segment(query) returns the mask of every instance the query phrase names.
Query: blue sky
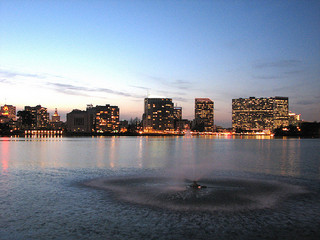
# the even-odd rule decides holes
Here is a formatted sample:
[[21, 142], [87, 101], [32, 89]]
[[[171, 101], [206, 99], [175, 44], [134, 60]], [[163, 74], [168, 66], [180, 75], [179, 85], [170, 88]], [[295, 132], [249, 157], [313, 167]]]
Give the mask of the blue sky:
[[149, 93], [149, 97], [171, 97], [176, 104], [183, 107], [183, 118], [194, 119], [194, 97], [210, 97], [215, 103], [215, 121], [217, 125], [231, 126], [231, 98], [285, 96], [289, 97], [289, 107], [291, 111], [302, 114], [303, 119], [309, 121], [320, 121], [320, 1], [190, 1], [132, 1], [74, 0], [10, 1], [0, 0], [0, 106], [5, 103], [17, 106], [18, 110], [27, 105], [33, 106], [39, 104], [46, 107], [52, 114], [56, 106], [64, 119], [66, 113], [76, 108], [85, 110], [86, 104], [101, 105], [109, 104], [120, 106], [120, 118], [141, 117], [143, 110], [143, 100]]

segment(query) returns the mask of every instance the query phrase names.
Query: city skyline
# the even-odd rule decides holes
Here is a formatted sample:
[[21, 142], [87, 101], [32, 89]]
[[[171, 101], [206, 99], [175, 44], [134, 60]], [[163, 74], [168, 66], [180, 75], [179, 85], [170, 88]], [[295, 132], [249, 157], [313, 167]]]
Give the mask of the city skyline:
[[53, 112], [56, 107], [64, 121], [66, 114], [74, 109], [83, 109], [87, 104], [102, 105], [109, 104], [119, 106], [121, 119], [128, 119], [142, 116], [145, 97], [159, 97], [172, 98], [183, 110], [183, 118], [194, 119], [193, 103], [195, 98], [207, 97], [215, 101], [215, 124], [231, 128], [231, 102], [233, 98], [248, 97], [287, 96], [290, 100], [290, 111], [300, 113], [305, 121], [319, 121], [320, 115], [320, 29], [320, 3], [316, 1], [261, 1], [257, 2], [243, 1], [200, 1], [67, 1], [0, 1], [0, 94], [0, 105], [8, 104], [16, 106], [19, 111], [26, 105], [33, 106], [40, 104], [47, 107], [49, 112]]

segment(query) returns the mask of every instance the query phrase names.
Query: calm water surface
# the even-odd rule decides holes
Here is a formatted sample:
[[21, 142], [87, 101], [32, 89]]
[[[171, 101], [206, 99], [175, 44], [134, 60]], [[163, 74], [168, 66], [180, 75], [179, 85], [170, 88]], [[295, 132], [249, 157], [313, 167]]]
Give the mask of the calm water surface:
[[[103, 137], [101, 138], [0, 138], [0, 239], [157, 239], [207, 239], [211, 238], [238, 239], [293, 239], [317, 239], [320, 235], [320, 139], [286, 139], [215, 137]], [[214, 177], [236, 178], [284, 183], [304, 188], [307, 192], [288, 197], [275, 206], [263, 209], [231, 212], [218, 211], [214, 213], [210, 212], [177, 211], [127, 202], [115, 197], [111, 191], [88, 187], [83, 183], [99, 178], [111, 179], [118, 177], [127, 178], [164, 175], [178, 178], [199, 179]], [[129, 195], [138, 193], [127, 189]]]

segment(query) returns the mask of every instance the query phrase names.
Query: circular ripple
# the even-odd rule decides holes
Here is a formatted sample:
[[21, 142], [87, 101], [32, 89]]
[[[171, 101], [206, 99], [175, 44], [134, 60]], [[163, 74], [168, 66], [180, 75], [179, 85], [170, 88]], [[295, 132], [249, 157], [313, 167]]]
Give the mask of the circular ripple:
[[285, 183], [274, 181], [264, 181], [252, 179], [228, 178], [203, 179], [198, 182], [205, 186], [206, 184], [207, 188], [197, 190], [187, 187], [192, 182], [187, 180], [179, 181], [162, 177], [127, 177], [123, 178], [103, 179], [105, 178], [96, 179], [86, 183], [87, 186], [94, 187], [111, 191], [118, 200], [155, 207], [165, 208], [175, 210], [200, 211], [231, 211], [270, 208], [282, 201], [289, 196], [306, 192], [302, 187]]

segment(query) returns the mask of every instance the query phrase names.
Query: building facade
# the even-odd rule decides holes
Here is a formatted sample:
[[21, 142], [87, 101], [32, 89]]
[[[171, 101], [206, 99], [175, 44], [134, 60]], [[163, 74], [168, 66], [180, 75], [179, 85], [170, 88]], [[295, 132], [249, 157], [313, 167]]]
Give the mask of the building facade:
[[64, 125], [60, 118], [60, 115], [58, 113], [57, 108], [55, 108], [55, 111], [53, 115], [52, 116], [51, 123], [50, 121], [51, 129], [56, 130], [62, 130], [64, 129]]
[[94, 113], [94, 130], [101, 133], [108, 132], [112, 132], [114, 133], [119, 132], [120, 128], [119, 112], [119, 108], [116, 106], [111, 106], [107, 104], [108, 105], [102, 106], [97, 106], [92, 109]]
[[143, 129], [146, 131], [161, 130], [159, 131], [169, 130], [173, 130], [174, 128], [174, 108], [173, 103], [171, 98], [145, 98], [144, 103], [143, 125]]
[[52, 122], [60, 122], [60, 117], [58, 113], [57, 108], [55, 108], [55, 112], [52, 116]]
[[16, 107], [11, 105], [3, 105], [5, 106], [1, 106], [0, 116], [1, 114], [1, 116], [6, 118], [11, 119], [14, 121], [16, 120]]
[[174, 107], [173, 113], [175, 121], [176, 120], [181, 120], [182, 118], [182, 107]]
[[115, 133], [119, 132], [120, 123], [119, 118], [119, 108], [116, 106], [111, 106], [108, 104], [104, 106], [99, 106], [93, 107], [92, 105], [88, 105], [86, 111], [77, 110], [73, 110], [73, 111], [67, 114], [67, 130], [70, 132], [94, 133]]
[[42, 105], [38, 105], [34, 107], [26, 106], [25, 107], [24, 111], [20, 111], [18, 112], [19, 120], [18, 118], [19, 125], [21, 129], [30, 130], [36, 130], [47, 129], [49, 125], [49, 113], [47, 112], [47, 108], [40, 106]]
[[209, 132], [213, 132], [214, 130], [214, 103], [211, 99], [207, 98], [196, 98], [195, 101], [195, 114], [194, 127], [198, 126], [197, 130], [202, 131]]
[[296, 126], [300, 126], [302, 122], [301, 117], [301, 115], [300, 114], [296, 114], [291, 112], [289, 112], [289, 125]]
[[289, 122], [288, 119], [288, 97], [279, 97], [259, 98], [252, 97], [246, 98], [232, 99], [232, 127], [234, 131], [261, 131], [268, 130], [270, 131], [281, 126], [287, 126]]
[[68, 113], [67, 114], [67, 130], [70, 132], [85, 133], [89, 133], [91, 132], [91, 128], [89, 122], [89, 116], [87, 111], [77, 110], [79, 109], [74, 109], [72, 112]]
[[0, 124], [8, 124], [12, 129], [15, 128], [16, 118], [16, 107], [11, 105], [3, 105], [5, 106], [1, 106], [0, 115]]
[[273, 127], [274, 129], [282, 126], [288, 126], [289, 124], [289, 102], [288, 97], [274, 97], [273, 100], [274, 111], [273, 114]]

